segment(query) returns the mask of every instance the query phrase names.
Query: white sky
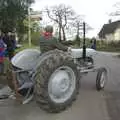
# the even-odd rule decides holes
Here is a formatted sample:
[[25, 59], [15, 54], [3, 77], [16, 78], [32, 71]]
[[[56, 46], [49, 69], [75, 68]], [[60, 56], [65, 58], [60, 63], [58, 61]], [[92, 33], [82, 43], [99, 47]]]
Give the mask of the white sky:
[[75, 11], [76, 13], [82, 15], [80, 14], [85, 15], [85, 20], [88, 24], [94, 28], [92, 31], [89, 31], [88, 36], [88, 37], [92, 37], [97, 35], [101, 28], [103, 24], [107, 23], [109, 18], [112, 18], [107, 14], [113, 11], [115, 11], [115, 8], [113, 6], [116, 2], [120, 2], [120, 0], [119, 1], [117, 0], [70, 0], [72, 1], [68, 0], [35, 0], [35, 4], [33, 6], [34, 9], [37, 10], [41, 10], [46, 6], [50, 6], [62, 3], [64, 3], [64, 4], [72, 6], [72, 7]]

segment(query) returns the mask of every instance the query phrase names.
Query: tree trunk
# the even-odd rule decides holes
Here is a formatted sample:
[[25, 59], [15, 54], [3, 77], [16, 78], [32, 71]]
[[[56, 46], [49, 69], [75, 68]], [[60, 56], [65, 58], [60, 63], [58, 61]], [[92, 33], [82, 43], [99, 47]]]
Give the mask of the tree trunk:
[[77, 34], [78, 38], [80, 33], [79, 32], [79, 22], [77, 25]]
[[79, 24], [78, 22], [77, 27], [77, 31], [76, 40], [78, 45], [80, 46], [81, 44], [80, 38], [80, 34], [79, 30], [80, 32]]
[[59, 25], [59, 41], [61, 41], [61, 25]]
[[62, 27], [63, 37], [63, 41], [66, 41], [66, 36], [64, 27]]

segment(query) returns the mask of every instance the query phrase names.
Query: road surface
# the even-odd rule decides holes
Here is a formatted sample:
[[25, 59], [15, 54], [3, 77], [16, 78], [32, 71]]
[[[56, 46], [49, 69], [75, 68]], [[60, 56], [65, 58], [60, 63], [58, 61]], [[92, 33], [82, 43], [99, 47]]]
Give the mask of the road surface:
[[108, 83], [104, 91], [99, 91], [101, 92], [96, 91], [95, 85], [96, 73], [90, 73], [86, 76], [83, 77], [81, 81], [81, 87], [80, 92], [77, 99], [70, 108], [63, 112], [58, 114], [50, 114], [45, 112], [40, 109], [34, 101], [28, 104], [24, 105], [20, 105], [11, 100], [0, 101], [0, 120], [120, 120], [120, 72], [120, 59], [119, 59], [116, 57], [113, 56], [116, 54], [108, 53], [110, 54], [104, 53], [99, 53], [96, 58], [98, 66], [106, 66], [109, 71], [109, 78]]

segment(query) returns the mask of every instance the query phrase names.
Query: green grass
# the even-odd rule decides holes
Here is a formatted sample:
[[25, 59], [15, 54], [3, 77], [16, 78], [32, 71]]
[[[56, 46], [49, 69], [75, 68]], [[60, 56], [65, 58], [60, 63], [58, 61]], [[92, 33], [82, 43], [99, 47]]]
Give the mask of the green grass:
[[97, 47], [97, 50], [100, 51], [113, 52], [120, 52], [120, 48], [107, 47], [100, 47], [102, 48]]
[[30, 47], [28, 44], [22, 44], [24, 45], [20, 48], [17, 48], [15, 51], [15, 53], [17, 53], [25, 49], [34, 48], [36, 48], [40, 46], [36, 46], [32, 44]]
[[110, 43], [107, 43], [103, 41], [99, 42], [101, 41], [97, 41], [97, 49], [100, 51], [113, 52], [118, 52], [119, 54], [120, 50], [120, 41], [114, 42], [115, 41], [111, 41]]

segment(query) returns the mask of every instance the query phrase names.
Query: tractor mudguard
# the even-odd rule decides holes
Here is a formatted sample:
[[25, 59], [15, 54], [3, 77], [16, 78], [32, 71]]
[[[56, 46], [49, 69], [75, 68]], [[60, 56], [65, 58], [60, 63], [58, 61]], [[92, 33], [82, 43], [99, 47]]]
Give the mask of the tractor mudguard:
[[36, 64], [38, 59], [39, 58], [41, 54], [40, 50], [34, 49], [27, 49], [23, 50], [18, 53], [13, 57], [11, 61], [13, 66], [14, 66], [23, 70], [29, 70], [35, 67]]

